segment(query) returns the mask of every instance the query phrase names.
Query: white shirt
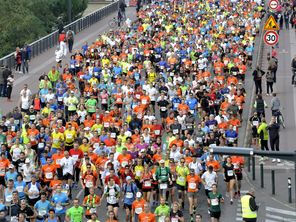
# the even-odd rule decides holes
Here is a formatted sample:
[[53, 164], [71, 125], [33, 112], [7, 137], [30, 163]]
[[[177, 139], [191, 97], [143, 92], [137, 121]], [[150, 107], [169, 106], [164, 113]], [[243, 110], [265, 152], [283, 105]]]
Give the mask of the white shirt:
[[210, 190], [212, 190], [212, 185], [216, 183], [217, 177], [216, 171], [215, 173], [214, 171], [211, 173], [208, 172], [210, 171], [207, 171], [202, 175], [201, 180], [202, 178], [205, 182], [205, 189]]
[[203, 169], [201, 163], [197, 161], [194, 163], [195, 162], [190, 162], [188, 167], [190, 168], [188, 169], [194, 169], [195, 173], [195, 174], [199, 175], [200, 171], [201, 173]]
[[148, 90], [148, 94], [151, 100], [152, 101], [156, 101], [156, 99], [157, 91], [155, 87], [150, 88]]
[[35, 172], [35, 170], [33, 166], [34, 165], [30, 165], [28, 166], [27, 164], [23, 164], [22, 168], [24, 176], [23, 181], [26, 182], [31, 182], [32, 176], [32, 174], [30, 173]]
[[31, 97], [27, 96], [22, 96], [22, 94], [20, 100], [21, 98], [21, 108], [26, 110], [27, 108], [28, 110], [30, 105], [29, 100], [30, 102], [29, 98]]
[[179, 162], [179, 161], [182, 156], [182, 154], [177, 150], [175, 151], [171, 151], [170, 153], [170, 157], [172, 160], [173, 158], [175, 162]]
[[28, 94], [29, 98], [32, 94], [31, 90], [29, 89], [24, 90], [26, 89], [22, 89], [20, 93], [21, 96], [24, 95], [25, 92], [27, 96]]
[[63, 170], [63, 175], [66, 175], [68, 173], [72, 175], [73, 175], [74, 166], [76, 162], [73, 158], [69, 156], [68, 158], [64, 157], [61, 160], [60, 165], [62, 166]]

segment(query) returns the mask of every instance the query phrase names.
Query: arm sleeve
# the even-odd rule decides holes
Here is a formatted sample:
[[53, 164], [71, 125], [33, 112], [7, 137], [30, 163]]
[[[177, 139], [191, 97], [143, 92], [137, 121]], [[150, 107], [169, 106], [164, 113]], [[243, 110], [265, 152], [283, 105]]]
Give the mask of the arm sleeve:
[[257, 206], [254, 198], [252, 196], [249, 201], [250, 208], [252, 211], [256, 211], [258, 208], [258, 206]]

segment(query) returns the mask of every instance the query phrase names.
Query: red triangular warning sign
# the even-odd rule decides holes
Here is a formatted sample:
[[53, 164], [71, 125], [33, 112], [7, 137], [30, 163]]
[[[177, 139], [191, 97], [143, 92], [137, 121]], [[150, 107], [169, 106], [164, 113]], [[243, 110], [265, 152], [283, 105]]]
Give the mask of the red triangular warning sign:
[[266, 22], [264, 26], [264, 30], [271, 30], [278, 31], [280, 29], [278, 24], [275, 19], [271, 14], [270, 16]]

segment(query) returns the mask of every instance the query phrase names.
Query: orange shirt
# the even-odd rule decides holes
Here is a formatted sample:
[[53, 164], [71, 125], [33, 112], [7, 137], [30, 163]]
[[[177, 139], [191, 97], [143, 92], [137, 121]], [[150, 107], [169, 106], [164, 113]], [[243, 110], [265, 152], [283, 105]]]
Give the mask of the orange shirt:
[[117, 160], [119, 161], [120, 165], [124, 167], [126, 165], [130, 163], [132, 159], [132, 156], [129, 154], [124, 154], [126, 155], [120, 154], [119, 153]]
[[158, 153], [154, 154], [152, 159], [154, 163], [155, 162], [159, 162], [162, 158], [162, 155], [160, 154], [156, 154]]
[[58, 153], [53, 154], [52, 157], [53, 160], [55, 165], [56, 165], [57, 168], [60, 168], [61, 167], [59, 163], [60, 163], [61, 159], [65, 156], [64, 155], [61, 151], [61, 153], [59, 156]]
[[85, 127], [89, 127], [90, 128], [95, 124], [94, 120], [89, 120], [85, 119], [83, 123]]
[[5, 160], [0, 160], [0, 176], [5, 176], [6, 170], [10, 164], [10, 161], [7, 159], [3, 159]]
[[97, 173], [94, 171], [93, 171], [90, 173], [86, 172], [82, 175], [81, 179], [84, 185], [88, 188], [94, 187], [96, 186], [96, 182], [98, 177]]
[[213, 166], [214, 171], [219, 171], [220, 167], [220, 165], [218, 161], [214, 160], [210, 161], [207, 161], [206, 164], [207, 168], [209, 166]]
[[62, 181], [60, 180], [52, 180], [51, 179], [50, 184], [49, 186], [53, 189], [55, 190], [58, 185], [62, 185]]
[[45, 164], [47, 165], [42, 166], [42, 174], [44, 175], [43, 180], [44, 178], [44, 182], [48, 182], [52, 180], [53, 180], [54, 176], [56, 172], [56, 166], [53, 164], [49, 164], [51, 165]]
[[132, 204], [132, 210], [138, 214], [143, 212], [141, 211], [145, 210], [144, 209], [145, 200], [142, 198], [139, 200], [136, 199]]
[[155, 214], [151, 213], [147, 213], [143, 212], [140, 214], [139, 213], [139, 218], [138, 216], [139, 222], [156, 222], [156, 218]]
[[178, 110], [182, 112], [188, 112], [189, 110], [189, 108], [187, 104], [179, 104], [178, 106]]
[[198, 175], [190, 176], [192, 175], [187, 175], [186, 182], [187, 180], [188, 188], [188, 192], [197, 192], [199, 184], [200, 182], [201, 184], [201, 179]]

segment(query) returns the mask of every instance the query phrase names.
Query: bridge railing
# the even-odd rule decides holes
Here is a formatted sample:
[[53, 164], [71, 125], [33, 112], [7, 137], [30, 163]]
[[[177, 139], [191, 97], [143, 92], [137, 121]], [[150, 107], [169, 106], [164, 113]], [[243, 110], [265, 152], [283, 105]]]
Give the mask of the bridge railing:
[[[65, 26], [64, 29], [66, 32], [70, 30], [74, 31], [75, 34], [78, 33], [94, 24], [101, 20], [105, 17], [118, 10], [118, 0], [116, 1], [111, 3], [98, 10], [83, 17]], [[32, 53], [31, 54], [31, 58], [35, 57], [55, 46], [58, 42], [58, 38], [59, 34], [57, 29], [56, 31], [55, 31], [32, 43], [28, 45], [30, 45]], [[0, 66], [3, 65], [7, 66], [6, 65], [10, 68], [14, 67], [15, 65], [15, 61], [14, 52], [2, 58], [0, 58]]]

